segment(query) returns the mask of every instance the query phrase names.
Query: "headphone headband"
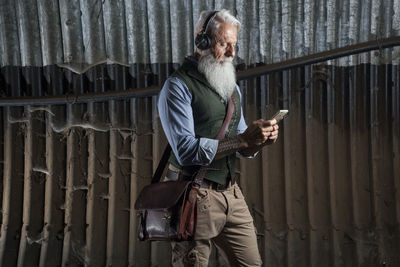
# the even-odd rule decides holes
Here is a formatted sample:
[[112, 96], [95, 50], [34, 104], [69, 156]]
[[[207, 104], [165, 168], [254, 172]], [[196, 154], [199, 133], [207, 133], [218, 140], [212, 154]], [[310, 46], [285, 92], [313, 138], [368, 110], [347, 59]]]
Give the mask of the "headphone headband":
[[206, 19], [203, 25], [203, 26], [202, 30], [200, 34], [206, 34], [208, 27], [210, 23], [219, 11], [213, 11]]
[[206, 50], [210, 48], [211, 44], [211, 37], [207, 34], [207, 30], [210, 23], [219, 11], [213, 11], [206, 19], [203, 25], [203, 26], [202, 30], [198, 33], [195, 40], [195, 44], [198, 49], [202, 50]]

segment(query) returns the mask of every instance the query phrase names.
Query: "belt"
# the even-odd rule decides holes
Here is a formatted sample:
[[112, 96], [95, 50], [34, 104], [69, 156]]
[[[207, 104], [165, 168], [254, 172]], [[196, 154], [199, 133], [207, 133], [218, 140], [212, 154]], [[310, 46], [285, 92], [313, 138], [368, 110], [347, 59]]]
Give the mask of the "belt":
[[229, 181], [225, 184], [221, 184], [205, 179], [204, 178], [200, 187], [201, 188], [206, 188], [214, 190], [218, 192], [220, 192], [224, 191], [230, 187], [231, 187], [233, 183], [232, 182], [229, 178]]
[[[200, 188], [204, 188], [211, 189], [217, 191], [224, 191], [233, 185], [233, 183], [230, 178], [226, 184], [221, 184], [205, 179], [203, 179]], [[173, 168], [175, 169], [168, 168], [166, 175], [169, 181], [170, 180], [182, 180], [190, 178], [190, 176], [186, 175], [184, 175], [180, 170]]]

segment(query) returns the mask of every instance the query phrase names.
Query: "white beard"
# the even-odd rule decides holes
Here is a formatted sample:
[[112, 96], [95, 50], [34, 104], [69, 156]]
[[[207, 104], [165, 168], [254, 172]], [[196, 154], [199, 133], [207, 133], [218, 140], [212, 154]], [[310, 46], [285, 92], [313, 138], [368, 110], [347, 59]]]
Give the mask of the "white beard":
[[[223, 99], [228, 100], [234, 91], [236, 87], [236, 80], [235, 69], [232, 63], [233, 58], [215, 59], [213, 55], [209, 54], [201, 57], [199, 61], [198, 68], [199, 72], [203, 73], [210, 84]], [[223, 64], [220, 63], [223, 62]]]

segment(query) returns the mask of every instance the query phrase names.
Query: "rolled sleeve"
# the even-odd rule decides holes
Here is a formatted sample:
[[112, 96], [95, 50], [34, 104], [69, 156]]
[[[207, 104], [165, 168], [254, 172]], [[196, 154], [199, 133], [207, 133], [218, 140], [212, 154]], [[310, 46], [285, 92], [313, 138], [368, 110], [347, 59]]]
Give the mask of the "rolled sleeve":
[[218, 140], [206, 138], [196, 138], [195, 136], [193, 114], [191, 103], [192, 96], [190, 91], [184, 83], [179, 78], [174, 77], [167, 79], [159, 95], [158, 104], [158, 109], [161, 122], [163, 128], [169, 143], [178, 161], [182, 166], [189, 165], [209, 165], [214, 158], [218, 147]]

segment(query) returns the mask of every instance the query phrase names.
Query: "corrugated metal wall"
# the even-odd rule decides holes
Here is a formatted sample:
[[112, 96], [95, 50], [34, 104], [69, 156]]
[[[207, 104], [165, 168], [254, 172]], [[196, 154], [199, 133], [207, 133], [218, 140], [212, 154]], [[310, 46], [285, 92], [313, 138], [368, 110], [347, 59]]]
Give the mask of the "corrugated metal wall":
[[[260, 86], [267, 89], [265, 95], [253, 85], [248, 88], [248, 119], [255, 118], [260, 114], [268, 114], [281, 107], [288, 108], [291, 114], [283, 123], [278, 144], [264, 150], [258, 161], [242, 163], [242, 176], [247, 177], [242, 185], [248, 194], [249, 204], [253, 206], [258, 229], [263, 229], [263, 248], [266, 266], [379, 266], [385, 262], [390, 266], [399, 266], [399, 259], [399, 171], [400, 167], [399, 154], [399, 68], [389, 65], [362, 65], [346, 68], [318, 65], [294, 69], [261, 77]], [[263, 106], [269, 111], [263, 113]]]
[[[184, 56], [193, 53], [193, 29], [201, 10], [228, 9], [243, 23], [238, 38], [238, 63], [252, 64], [262, 62], [268, 64], [362, 42], [400, 35], [400, 2], [396, 0], [261, 0], [254, 1], [242, 0], [104, 0], [61, 0], [57, 1], [39, 0], [20, 0], [16, 1], [0, 0], [0, 66], [44, 66], [58, 64], [82, 73], [91, 66], [108, 61], [119, 64], [156, 63], [182, 63]], [[373, 54], [367, 54], [358, 60], [362, 63], [377, 63], [378, 58]], [[386, 63], [390, 63], [392, 59], [399, 56], [400, 47], [391, 54], [387, 54]], [[359, 63], [345, 60], [340, 63], [344, 65]]]
[[[259, 244], [265, 266], [382, 266], [400, 266], [400, 193], [400, 68], [395, 65], [372, 65], [368, 64], [346, 67], [317, 64], [269, 74], [240, 82], [244, 97], [246, 118], [247, 122], [260, 117], [267, 118], [280, 108], [290, 109], [290, 116], [281, 123], [279, 142], [266, 148], [254, 159], [241, 159], [237, 171], [243, 191], [259, 232]], [[0, 181], [1, 207], [0, 266], [170, 266], [170, 252], [168, 243], [139, 242], [136, 237], [136, 215], [133, 204], [140, 189], [149, 183], [165, 144], [156, 109], [156, 97], [150, 97], [75, 105], [72, 97], [67, 105], [11, 107], [0, 107], [0, 170], [3, 177]], [[173, 69], [172, 64], [147, 66], [135, 65], [129, 68], [118, 66], [100, 65], [81, 76], [57, 67], [38, 68], [1, 68], [2, 95], [9, 96], [68, 94], [68, 92], [97, 92], [147, 86], [161, 83]], [[224, 266], [223, 259], [215, 252], [209, 266]]]

